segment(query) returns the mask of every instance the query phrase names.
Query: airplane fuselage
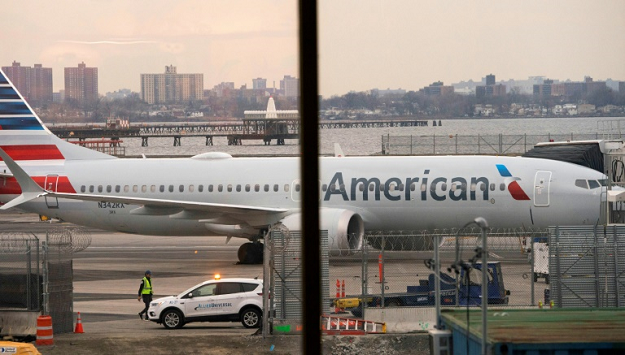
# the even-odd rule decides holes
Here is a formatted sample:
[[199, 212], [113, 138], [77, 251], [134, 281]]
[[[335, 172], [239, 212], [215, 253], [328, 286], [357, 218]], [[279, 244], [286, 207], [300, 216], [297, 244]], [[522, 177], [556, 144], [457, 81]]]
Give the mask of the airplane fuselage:
[[[366, 230], [410, 230], [456, 228], [479, 216], [485, 218], [492, 227], [544, 227], [549, 225], [594, 224], [599, 220], [602, 188], [590, 189], [576, 186], [576, 180], [604, 180], [603, 174], [590, 169], [556, 161], [514, 157], [446, 156], [442, 157], [369, 157], [321, 158], [320, 195], [322, 208], [347, 209], [361, 215]], [[181, 159], [120, 159], [51, 161], [47, 164], [23, 165], [31, 177], [38, 177], [47, 190], [112, 196], [119, 195], [143, 198], [204, 202], [282, 208], [289, 211], [281, 214], [260, 214], [244, 220], [253, 228], [262, 228], [277, 222], [287, 215], [299, 211], [301, 189], [299, 177], [299, 162], [297, 158], [228, 158], [206, 159], [185, 158]], [[121, 202], [99, 201], [80, 201], [45, 197], [22, 205], [21, 208], [78, 224], [122, 232], [157, 235], [213, 235], [223, 233], [206, 227], [207, 223], [221, 224], [218, 215], [199, 218], [191, 214], [181, 215], [177, 209], [136, 213], [141, 206]], [[0, 200], [6, 202], [19, 195], [19, 185], [9, 178], [7, 184], [0, 188]], [[526, 196], [515, 196], [511, 188], [515, 183]], [[502, 166], [510, 173], [502, 174]]]

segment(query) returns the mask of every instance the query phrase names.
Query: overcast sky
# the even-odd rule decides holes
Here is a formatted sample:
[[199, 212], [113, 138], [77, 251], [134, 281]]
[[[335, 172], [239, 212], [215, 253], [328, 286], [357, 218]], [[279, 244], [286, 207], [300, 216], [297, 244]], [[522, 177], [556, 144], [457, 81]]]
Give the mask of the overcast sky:
[[[475, 1], [429, 0], [319, 0], [320, 60], [320, 92], [325, 96], [379, 88], [416, 90], [438, 80], [449, 84], [463, 80], [479, 80], [490, 72], [500, 80], [514, 79], [523, 80], [530, 76], [544, 76], [555, 79], [581, 81], [586, 74], [597, 80], [625, 80], [625, 0], [578, 1], [574, 0]], [[63, 68], [83, 63], [99, 68], [99, 92], [104, 93], [124, 88], [139, 91], [140, 73], [163, 73], [166, 65], [174, 64], [179, 73], [203, 73], [205, 90], [224, 81], [233, 81], [236, 87], [246, 84], [251, 88], [252, 78], [265, 77], [270, 88], [286, 75], [298, 76], [297, 42], [297, 1], [262, 0], [233, 1], [193, 0], [172, 1], [156, 0], [71, 0], [33, 1], [3, 3], [4, 19], [0, 24], [0, 65], [8, 66], [15, 60], [26, 66], [40, 63], [53, 69], [55, 92], [63, 88]]]

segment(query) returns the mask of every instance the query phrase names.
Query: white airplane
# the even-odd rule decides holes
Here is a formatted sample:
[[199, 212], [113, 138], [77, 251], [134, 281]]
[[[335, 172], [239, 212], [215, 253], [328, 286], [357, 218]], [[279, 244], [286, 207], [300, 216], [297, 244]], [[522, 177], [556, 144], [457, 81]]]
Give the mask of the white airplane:
[[[226, 153], [206, 153], [187, 158], [165, 159], [121, 159], [78, 146], [58, 138], [47, 129], [4, 74], [0, 72], [0, 201], [4, 210], [14, 207], [81, 225], [121, 232], [151, 235], [222, 236], [245, 238], [252, 242], [241, 245], [238, 254], [240, 262], [258, 262], [262, 256], [259, 240], [270, 227], [280, 223], [292, 230], [299, 230], [301, 189], [298, 158], [234, 158]], [[320, 158], [321, 230], [328, 230], [330, 248], [333, 253], [361, 248], [365, 231], [458, 228], [480, 216], [494, 228], [543, 227], [554, 225], [594, 225], [599, 221], [601, 201], [605, 199], [605, 175], [592, 169], [553, 160], [494, 156], [445, 156], [341, 157], [342, 152], [336, 157]]]

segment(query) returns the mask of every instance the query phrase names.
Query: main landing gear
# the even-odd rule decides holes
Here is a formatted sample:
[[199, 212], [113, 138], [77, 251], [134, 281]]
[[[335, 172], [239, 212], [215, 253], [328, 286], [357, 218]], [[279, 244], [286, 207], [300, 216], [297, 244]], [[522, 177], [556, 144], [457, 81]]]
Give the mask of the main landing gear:
[[261, 264], [263, 261], [263, 244], [258, 241], [256, 242], [249, 242], [241, 245], [238, 251], [238, 258], [240, 264]]

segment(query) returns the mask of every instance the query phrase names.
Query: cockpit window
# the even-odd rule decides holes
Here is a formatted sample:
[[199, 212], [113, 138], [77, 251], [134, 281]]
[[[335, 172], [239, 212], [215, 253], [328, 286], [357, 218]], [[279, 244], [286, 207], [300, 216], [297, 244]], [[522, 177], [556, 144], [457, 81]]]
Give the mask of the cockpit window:
[[598, 182], [595, 180], [588, 180], [589, 188], [592, 189], [599, 188], [600, 186], [599, 182]]
[[586, 180], [581, 179], [577, 179], [575, 182], [575, 186], [580, 187], [586, 189], [588, 189], [588, 184]]
[[605, 179], [601, 179], [599, 180], [598, 181], [601, 186], [607, 186], [607, 180]]

